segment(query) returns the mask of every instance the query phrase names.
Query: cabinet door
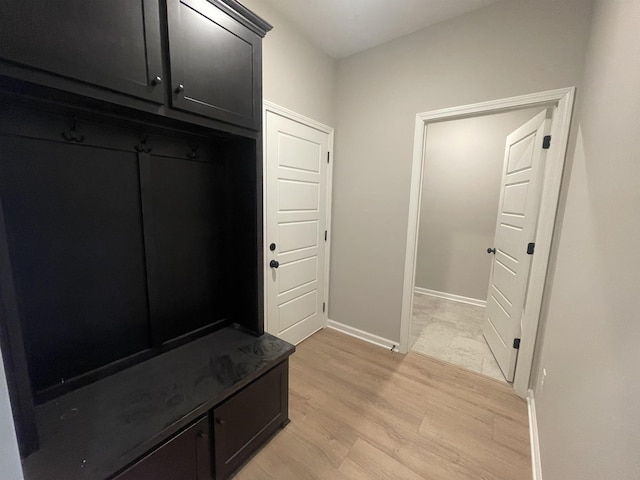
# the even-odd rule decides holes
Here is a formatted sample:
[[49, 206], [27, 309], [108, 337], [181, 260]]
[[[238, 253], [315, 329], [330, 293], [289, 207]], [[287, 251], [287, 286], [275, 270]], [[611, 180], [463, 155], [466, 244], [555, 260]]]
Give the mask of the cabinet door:
[[168, 17], [172, 90], [172, 107], [255, 129], [259, 127], [261, 80], [261, 38], [215, 5], [205, 0], [168, 0]]
[[214, 436], [215, 470], [217, 480], [224, 480], [228, 478], [259, 448], [280, 428], [288, 422], [288, 360], [274, 368], [218, 407], [214, 408]]
[[113, 479], [115, 480], [212, 480], [208, 418], [205, 417], [192, 426], [177, 435], [160, 447], [140, 460], [131, 467]]
[[[4, 0], [0, 17], [0, 56], [3, 60], [77, 80], [163, 104], [161, 50], [158, 0], [67, 0], [63, 1]], [[160, 81], [153, 80], [160, 76]]]

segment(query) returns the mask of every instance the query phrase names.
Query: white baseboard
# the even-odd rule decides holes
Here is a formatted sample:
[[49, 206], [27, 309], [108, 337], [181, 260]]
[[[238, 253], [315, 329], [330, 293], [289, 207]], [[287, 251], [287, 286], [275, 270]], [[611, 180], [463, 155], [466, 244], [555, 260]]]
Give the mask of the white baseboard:
[[539, 442], [535, 404], [535, 402], [533, 390], [529, 389], [527, 395], [527, 399], [529, 422], [531, 453], [533, 477], [533, 480], [542, 480], [541, 462]]
[[397, 352], [399, 343], [398, 341], [393, 341], [364, 331], [338, 322], [331, 320], [327, 320], [327, 327], [367, 342], [383, 348]]
[[431, 290], [420, 287], [415, 287], [414, 290], [415, 294], [427, 295], [459, 302], [473, 305], [477, 306], [486, 307], [486, 300], [476, 299], [448, 293]]

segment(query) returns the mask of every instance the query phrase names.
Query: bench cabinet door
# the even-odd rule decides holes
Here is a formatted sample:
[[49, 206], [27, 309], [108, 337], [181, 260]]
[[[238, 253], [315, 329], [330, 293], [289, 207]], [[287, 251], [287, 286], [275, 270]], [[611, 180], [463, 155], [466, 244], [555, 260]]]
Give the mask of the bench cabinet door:
[[226, 480], [237, 470], [277, 431], [288, 422], [288, 360], [274, 368], [213, 410], [215, 471], [217, 480]]
[[193, 425], [170, 439], [170, 440], [140, 460], [128, 469], [113, 479], [117, 480], [212, 480], [212, 475], [210, 455], [209, 424], [208, 417], [204, 417]]

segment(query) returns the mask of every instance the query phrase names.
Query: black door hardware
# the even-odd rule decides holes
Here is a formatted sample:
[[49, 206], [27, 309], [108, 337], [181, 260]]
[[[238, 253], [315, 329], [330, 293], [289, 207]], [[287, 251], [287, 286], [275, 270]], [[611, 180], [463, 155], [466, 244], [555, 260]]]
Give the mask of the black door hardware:
[[271, 260], [269, 264], [270, 267], [273, 268], [277, 269], [279, 266], [279, 262], [275, 260]]
[[276, 244], [275, 243], [271, 243], [269, 247], [270, 251], [275, 251], [276, 247]]
[[495, 248], [494, 248], [488, 248], [487, 251], [487, 253], [491, 254], [492, 252], [495, 256], [496, 250]]

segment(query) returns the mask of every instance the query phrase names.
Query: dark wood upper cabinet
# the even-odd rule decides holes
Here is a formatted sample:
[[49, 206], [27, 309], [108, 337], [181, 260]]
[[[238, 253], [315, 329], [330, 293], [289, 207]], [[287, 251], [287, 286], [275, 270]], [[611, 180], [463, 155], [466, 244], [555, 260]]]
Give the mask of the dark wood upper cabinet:
[[164, 100], [161, 45], [159, 0], [121, 0], [99, 1], [73, 0], [40, 2], [19, 0], [5, 0], [2, 6], [0, 17], [0, 58], [5, 61], [76, 80], [161, 104]]
[[174, 108], [244, 126], [257, 129], [260, 123], [261, 59], [261, 36], [244, 24], [232, 17], [225, 4], [200, 0], [167, 0], [171, 82], [171, 104]]

